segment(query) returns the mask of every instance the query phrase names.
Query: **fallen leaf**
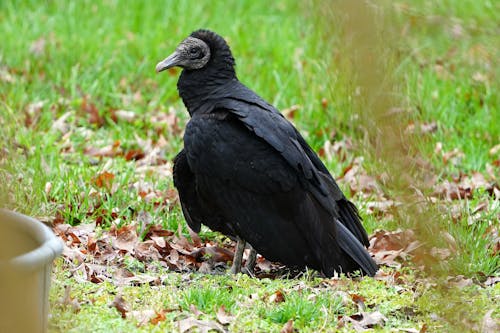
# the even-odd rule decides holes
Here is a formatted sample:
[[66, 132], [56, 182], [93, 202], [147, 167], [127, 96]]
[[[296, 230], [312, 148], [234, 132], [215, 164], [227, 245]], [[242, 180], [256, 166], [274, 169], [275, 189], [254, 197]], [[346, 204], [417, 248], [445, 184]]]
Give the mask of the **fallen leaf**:
[[272, 294], [269, 298], [269, 302], [272, 303], [281, 303], [285, 301], [285, 297], [284, 293], [280, 290], [277, 290], [276, 292]]
[[68, 119], [74, 114], [70, 111], [68, 112], [67, 112], [62, 115], [52, 123], [51, 129], [59, 131], [63, 134], [65, 134], [69, 132], [71, 126], [68, 122]]
[[344, 316], [343, 318], [352, 323], [354, 327], [357, 331], [362, 331], [368, 328], [372, 328], [376, 326], [383, 326], [388, 319], [384, 315], [378, 311], [373, 312], [361, 312], [351, 316]]
[[408, 256], [420, 246], [420, 242], [415, 239], [414, 231], [410, 229], [403, 230], [405, 231], [398, 230], [393, 232], [389, 232], [380, 230], [370, 237], [370, 249], [377, 263], [398, 268], [401, 264], [397, 262], [398, 257], [399, 259], [406, 260]]
[[235, 317], [226, 312], [225, 306], [223, 304], [218, 310], [216, 314], [216, 317], [219, 323], [220, 323], [223, 325], [227, 325], [231, 323], [234, 319]]
[[224, 328], [214, 321], [200, 320], [190, 317], [177, 321], [179, 333], [183, 333], [190, 330], [191, 328], [195, 327], [199, 329], [201, 333], [208, 333], [211, 329], [221, 333], [225, 333], [226, 331]]
[[163, 309], [155, 313], [155, 316], [150, 320], [151, 324], [156, 325], [160, 322], [167, 320], [165, 314], [167, 311]]
[[148, 231], [145, 236], [144, 238], [147, 239], [153, 237], [151, 236], [165, 237], [174, 235], [174, 232], [171, 231], [163, 228], [162, 226], [157, 224], [158, 225], [151, 225], [148, 227]]
[[36, 56], [40, 56], [44, 54], [46, 45], [47, 44], [46, 41], [45, 37], [40, 37], [40, 38], [32, 42], [30, 46], [30, 53], [34, 54]]
[[118, 294], [113, 301], [110, 306], [115, 307], [121, 315], [122, 318], [126, 318], [126, 315], [129, 310], [125, 300], [121, 294]]
[[188, 231], [191, 238], [195, 247], [201, 247], [202, 244], [201, 239], [197, 233], [195, 232], [188, 226]]
[[291, 319], [287, 321], [287, 322], [280, 331], [280, 333], [293, 333], [294, 331], [293, 324], [293, 320]]
[[105, 119], [100, 115], [96, 105], [88, 100], [88, 96], [84, 96], [84, 98], [83, 98], [80, 106], [80, 110], [87, 114], [87, 118], [89, 123], [92, 124], [97, 125], [97, 127], [102, 127], [105, 123]]
[[423, 123], [418, 126], [414, 123], [409, 124], [405, 130], [405, 132], [412, 134], [416, 133], [421, 134], [433, 133], [437, 131], [438, 127], [437, 123], [435, 122], [431, 122], [429, 123]]
[[134, 160], [135, 161], [139, 160], [145, 157], [145, 154], [143, 150], [139, 148], [137, 149], [133, 149], [129, 150], [124, 154], [124, 158], [128, 161]]
[[449, 277], [447, 280], [448, 284], [460, 288], [462, 288], [473, 285], [474, 284], [472, 279], [470, 278], [466, 278], [462, 275], [457, 275], [459, 276]]
[[498, 154], [499, 152], [500, 154], [500, 143], [494, 146], [489, 150], [489, 154], [490, 156], [494, 156]]
[[258, 256], [256, 262], [256, 268], [263, 272], [270, 272], [272, 267], [272, 263], [268, 260], [261, 256]]
[[450, 200], [459, 200], [468, 199], [472, 198], [473, 188], [468, 184], [462, 184], [452, 183], [446, 180], [444, 182], [436, 185], [434, 191], [433, 195]]
[[137, 321], [137, 325], [138, 327], [143, 326], [149, 324], [154, 317], [155, 317], [156, 313], [154, 310], [148, 309], [147, 310], [133, 311], [129, 312], [129, 316]]
[[110, 145], [99, 148], [91, 146], [92, 147], [85, 147], [83, 153], [86, 155], [94, 157], [114, 157], [122, 154], [121, 149], [114, 144], [113, 144], [111, 145]]
[[301, 108], [300, 107], [299, 105], [293, 105], [288, 108], [282, 110], [282, 114], [287, 118], [290, 119], [294, 119], [297, 111]]
[[127, 122], [133, 122], [136, 118], [137, 117], [136, 113], [132, 112], [133, 111], [119, 110], [115, 110], [114, 112], [114, 116], [115, 116], [117, 120], [119, 120]]
[[104, 171], [93, 178], [93, 183], [99, 188], [104, 188], [110, 191], [112, 187], [113, 179], [114, 181], [115, 176], [114, 174], [106, 171]]
[[66, 285], [64, 289], [64, 296], [57, 302], [60, 304], [66, 307], [71, 307], [72, 311], [75, 313], [79, 312], [81, 308], [80, 303], [75, 299], [71, 297], [71, 287], [70, 285]]
[[233, 261], [234, 254], [232, 251], [220, 247], [212, 246], [206, 246], [208, 247], [203, 247], [194, 251], [190, 255], [192, 256], [198, 261], [202, 262], [208, 260], [212, 262], [223, 262], [225, 263]]
[[496, 276], [497, 277], [491, 276], [489, 277], [488, 277], [484, 283], [485, 286], [491, 286], [495, 285], [495, 284], [500, 282], [500, 277]]
[[492, 318], [492, 315], [495, 310], [496, 309], [492, 309], [488, 311], [487, 311], [483, 318], [481, 328], [481, 332], [484, 333], [495, 333], [500, 332], [500, 322], [498, 318]]
[[357, 304], [360, 309], [364, 309], [365, 307], [365, 298], [363, 296], [356, 294], [350, 294], [350, 296], [353, 302]]
[[194, 304], [190, 304], [189, 308], [191, 312], [191, 313], [195, 315], [195, 318], [197, 318], [202, 315], [204, 315], [204, 313], [197, 309], [197, 308]]
[[117, 249], [126, 251], [130, 253], [133, 253], [135, 247], [138, 239], [136, 228], [135, 224], [129, 224], [131, 225], [126, 225], [120, 228], [115, 230], [111, 229], [110, 232], [114, 237], [112, 239], [113, 243], [113, 247], [117, 248]]

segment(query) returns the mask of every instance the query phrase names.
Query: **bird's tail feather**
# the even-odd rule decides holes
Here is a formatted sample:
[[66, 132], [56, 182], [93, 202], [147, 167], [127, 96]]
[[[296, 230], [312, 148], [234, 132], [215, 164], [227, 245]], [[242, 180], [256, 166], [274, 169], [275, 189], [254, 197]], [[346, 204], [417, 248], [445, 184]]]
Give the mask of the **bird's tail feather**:
[[361, 223], [361, 218], [355, 205], [351, 202], [344, 198], [345, 199], [337, 201], [339, 208], [340, 222], [349, 229], [349, 230], [365, 247], [369, 246], [368, 236], [366, 232]]
[[367, 251], [354, 235], [341, 223], [337, 220], [338, 239], [338, 243], [341, 249], [351, 257], [351, 259], [355, 261], [363, 271], [366, 274], [370, 276], [374, 276], [378, 269], [378, 267]]

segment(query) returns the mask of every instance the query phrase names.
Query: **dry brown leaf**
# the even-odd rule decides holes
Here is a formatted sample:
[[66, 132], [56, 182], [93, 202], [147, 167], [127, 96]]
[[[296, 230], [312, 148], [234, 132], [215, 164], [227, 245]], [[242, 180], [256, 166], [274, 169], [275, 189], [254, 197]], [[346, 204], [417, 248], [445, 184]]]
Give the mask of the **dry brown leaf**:
[[457, 148], [455, 148], [452, 150], [447, 152], [443, 152], [442, 154], [442, 158], [445, 165], [446, 164], [459, 165], [465, 154]]
[[497, 318], [492, 318], [492, 315], [495, 310], [496, 309], [492, 309], [488, 311], [487, 311], [482, 321], [481, 330], [482, 333], [495, 333], [500, 332], [500, 320]]
[[451, 256], [451, 252], [450, 249], [446, 248], [438, 248], [434, 247], [430, 249], [430, 253], [432, 256], [440, 259], [443, 260]]
[[152, 240], [146, 240], [146, 241], [138, 243], [136, 245], [134, 249], [134, 254], [137, 259], [143, 261], [147, 262], [152, 261], [158, 261], [162, 256], [159, 251], [156, 247], [154, 241]]
[[202, 315], [204, 315], [204, 313], [197, 309], [197, 308], [194, 304], [190, 304], [189, 308], [192, 314], [194, 314], [195, 318], [197, 318]]
[[40, 38], [32, 42], [29, 49], [30, 53], [31, 53], [36, 56], [42, 56], [45, 52], [46, 42], [46, 38], [44, 37], [40, 37]]
[[416, 240], [413, 230], [407, 229], [408, 230], [391, 232], [383, 231], [378, 231], [370, 237], [370, 249], [374, 256], [375, 261], [379, 264], [383, 264], [388, 266], [397, 267], [402, 266], [396, 259], [406, 260], [408, 256], [420, 246], [420, 242]]
[[131, 161], [132, 160], [136, 161], [141, 159], [145, 157], [145, 154], [143, 150], [139, 148], [135, 149], [131, 149], [125, 152], [124, 157], [127, 161]]
[[153, 310], [149, 309], [146, 310], [134, 311], [129, 312], [129, 316], [137, 321], [137, 325], [138, 327], [146, 325], [150, 323], [157, 313]]
[[293, 320], [291, 319], [287, 321], [287, 322], [280, 331], [280, 333], [293, 333], [294, 331], [293, 324]]
[[361, 312], [354, 315], [342, 317], [348, 322], [351, 322], [356, 331], [363, 331], [368, 328], [372, 328], [376, 326], [383, 326], [387, 320], [387, 319], [383, 314], [378, 311], [373, 312]]
[[272, 263], [268, 260], [261, 256], [258, 256], [256, 262], [256, 266], [260, 271], [265, 272], [270, 272], [272, 267]]
[[110, 306], [115, 307], [121, 315], [122, 318], [126, 318], [126, 315], [129, 310], [125, 300], [121, 294], [118, 294], [113, 301]]
[[500, 282], [500, 277], [496, 276], [497, 277], [491, 276], [489, 277], [488, 277], [484, 283], [485, 286], [491, 286], [495, 285], [495, 284]]
[[437, 131], [438, 127], [437, 123], [435, 122], [431, 122], [429, 123], [425, 123], [419, 124], [418, 128], [415, 123], [410, 123], [407, 127], [405, 131], [406, 132], [411, 134], [415, 133], [422, 134], [433, 133]]
[[500, 154], [500, 143], [492, 147], [489, 151], [489, 155], [492, 156], [496, 156], [499, 152]]
[[109, 145], [99, 148], [91, 146], [92, 147], [85, 147], [83, 152], [84, 154], [89, 156], [101, 158], [102, 157], [114, 157], [122, 154], [121, 148], [117, 147], [113, 144]]
[[76, 313], [80, 311], [81, 307], [79, 302], [75, 299], [71, 297], [71, 287], [70, 285], [66, 285], [64, 289], [64, 296], [57, 302], [60, 304], [66, 307], [71, 307], [71, 310]]
[[80, 106], [80, 110], [86, 114], [87, 114], [87, 119], [90, 124], [93, 124], [98, 126], [96, 127], [101, 127], [105, 124], [105, 120], [103, 116], [100, 115], [96, 105], [88, 100], [88, 96], [84, 96], [84, 97]]
[[224, 328], [214, 321], [199, 320], [191, 317], [177, 321], [179, 333], [183, 333], [188, 331], [194, 327], [198, 328], [201, 333], [208, 333], [211, 329], [221, 333], [225, 333], [226, 331]]
[[231, 323], [234, 319], [234, 318], [236, 318], [228, 313], [227, 312], [224, 305], [222, 305], [218, 310], [216, 314], [216, 317], [219, 323], [223, 325], [227, 325]]
[[151, 236], [165, 237], [174, 235], [174, 232], [165, 229], [160, 225], [150, 225], [148, 229], [148, 231], [144, 238], [147, 239], [153, 237]]
[[113, 247], [120, 250], [126, 251], [132, 254], [136, 246], [138, 238], [136, 227], [133, 223], [129, 225], [125, 225], [118, 229], [114, 230], [113, 227], [110, 229], [110, 233], [114, 236], [112, 239]]
[[99, 248], [97, 242], [93, 236], [94, 235], [89, 235], [87, 239], [87, 250], [94, 255], [99, 252]]
[[485, 188], [490, 187], [490, 185], [483, 174], [479, 172], [473, 172], [470, 177], [471, 181], [472, 184], [474, 188]]
[[446, 180], [444, 182], [436, 185], [434, 189], [434, 193], [433, 195], [450, 200], [457, 200], [468, 199], [472, 198], [473, 190], [472, 185], [463, 183], [459, 184], [450, 182]]
[[281, 303], [285, 301], [285, 297], [284, 293], [280, 290], [277, 290], [276, 292], [272, 294], [269, 298], [269, 302], [272, 303]]
[[370, 201], [366, 202], [367, 213], [372, 214], [385, 214], [391, 211], [396, 207], [402, 205], [400, 204], [402, 203], [391, 200], [383, 200], [379, 201]]
[[93, 183], [99, 188], [106, 188], [108, 191], [111, 190], [113, 181], [115, 177], [116, 176], [112, 173], [105, 171], [104, 171], [93, 178]]
[[365, 307], [364, 302], [365, 304], [365, 298], [363, 296], [356, 294], [349, 294], [353, 302], [357, 304], [359, 308], [364, 309]]
[[462, 288], [473, 285], [474, 283], [472, 279], [470, 278], [466, 278], [462, 275], [457, 275], [459, 276], [449, 277], [448, 276], [447, 282], [452, 286], [459, 287], [457, 288]]
[[188, 231], [191, 238], [194, 246], [197, 247], [201, 247], [202, 245], [201, 239], [197, 233], [195, 232], [188, 226]]
[[288, 108], [286, 108], [282, 110], [282, 114], [287, 118], [290, 119], [294, 119], [297, 111], [300, 109], [300, 105], [293, 105]]
[[221, 262], [226, 263], [232, 261], [234, 256], [233, 252], [227, 249], [215, 246], [208, 246], [197, 249], [190, 254], [193, 257], [198, 261], [202, 262], [207, 260], [213, 262]]
[[156, 325], [160, 322], [165, 321], [166, 319], [165, 313], [169, 312], [168, 311], [164, 309], [160, 309], [162, 310], [155, 312], [155, 315], [152, 319], [151, 317], [150, 323], [154, 325]]
[[488, 208], [489, 202], [485, 200], [478, 203], [478, 204], [474, 209], [472, 213], [472, 215], [476, 214], [476, 213], [484, 211], [485, 212], [487, 212], [489, 207]]
[[141, 285], [160, 285], [161, 283], [160, 279], [156, 276], [144, 274], [132, 274], [129, 276], [122, 276], [122, 277], [114, 275], [112, 280], [113, 284], [117, 286], [121, 286], [134, 285], [134, 286]]
[[126, 122], [133, 122], [136, 118], [137, 116], [135, 112], [124, 110], [115, 110], [113, 113], [117, 120], [123, 121]]

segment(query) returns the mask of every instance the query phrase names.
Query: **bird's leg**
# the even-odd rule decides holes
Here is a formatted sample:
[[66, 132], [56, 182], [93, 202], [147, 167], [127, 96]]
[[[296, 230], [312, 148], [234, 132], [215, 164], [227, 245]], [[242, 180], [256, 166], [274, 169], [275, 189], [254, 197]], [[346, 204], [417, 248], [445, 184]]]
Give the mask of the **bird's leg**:
[[237, 238], [237, 242], [236, 249], [234, 254], [233, 263], [231, 268], [231, 272], [232, 274], [236, 274], [241, 272], [241, 268], [243, 253], [245, 248], [246, 242], [238, 237]]
[[245, 265], [245, 270], [248, 275], [253, 276], [256, 260], [257, 253], [255, 249], [250, 245], [249, 244], [250, 250], [250, 252]]

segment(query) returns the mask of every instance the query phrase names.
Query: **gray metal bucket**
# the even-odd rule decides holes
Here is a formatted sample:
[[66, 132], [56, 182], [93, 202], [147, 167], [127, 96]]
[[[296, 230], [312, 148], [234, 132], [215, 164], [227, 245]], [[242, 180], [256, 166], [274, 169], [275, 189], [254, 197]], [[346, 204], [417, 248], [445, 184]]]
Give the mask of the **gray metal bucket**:
[[47, 331], [48, 309], [48, 301], [52, 261], [63, 252], [63, 244], [52, 232], [49, 228], [33, 218], [6, 210], [0, 208], [0, 332], [43, 332]]

